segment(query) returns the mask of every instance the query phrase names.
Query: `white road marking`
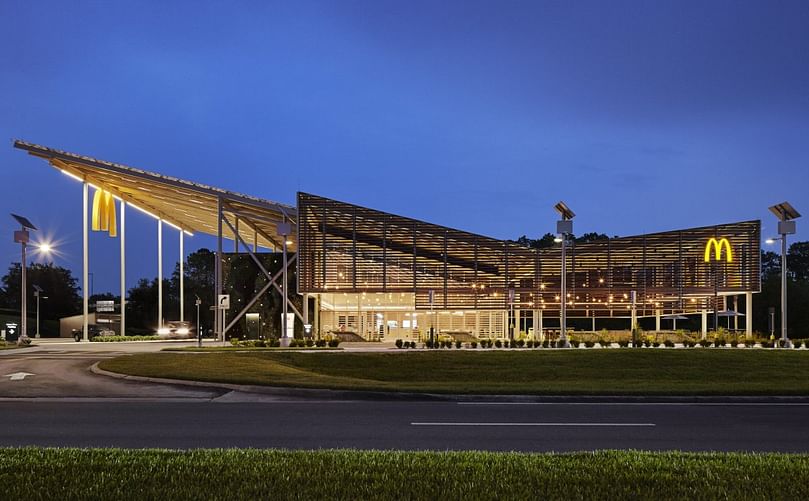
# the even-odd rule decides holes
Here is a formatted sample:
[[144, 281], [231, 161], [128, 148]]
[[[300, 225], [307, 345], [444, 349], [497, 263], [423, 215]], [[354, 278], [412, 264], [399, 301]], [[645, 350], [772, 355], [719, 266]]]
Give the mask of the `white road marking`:
[[809, 406], [809, 402], [702, 402], [457, 402], [458, 405], [506, 406], [517, 405], [552, 406], [571, 406], [575, 405], [586, 406]]
[[24, 372], [18, 372], [16, 373], [8, 374], [3, 377], [9, 377], [11, 382], [12, 381], [23, 380], [28, 376], [32, 376], [36, 374]]
[[463, 427], [470, 426], [483, 426], [506, 427], [514, 426], [517, 427], [535, 426], [544, 427], [652, 427], [657, 426], [653, 423], [592, 423], [584, 422], [580, 423], [570, 422], [536, 422], [532, 423], [518, 422], [410, 422], [411, 426], [459, 426]]

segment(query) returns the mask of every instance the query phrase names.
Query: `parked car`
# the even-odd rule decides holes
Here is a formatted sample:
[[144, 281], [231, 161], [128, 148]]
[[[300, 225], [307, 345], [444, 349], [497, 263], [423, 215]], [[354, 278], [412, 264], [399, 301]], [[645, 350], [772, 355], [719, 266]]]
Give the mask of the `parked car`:
[[[108, 328], [100, 326], [96, 324], [89, 324], [88, 327], [88, 339], [92, 339], [98, 336], [115, 336], [116, 332]], [[72, 333], [74, 340], [78, 342], [82, 340], [83, 336], [83, 329], [72, 329]]]

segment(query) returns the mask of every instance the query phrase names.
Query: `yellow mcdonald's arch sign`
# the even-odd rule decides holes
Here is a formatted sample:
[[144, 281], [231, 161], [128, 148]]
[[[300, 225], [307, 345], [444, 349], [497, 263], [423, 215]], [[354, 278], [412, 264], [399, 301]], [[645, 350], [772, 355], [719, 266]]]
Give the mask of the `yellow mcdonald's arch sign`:
[[115, 203], [113, 196], [108, 192], [99, 189], [95, 191], [92, 208], [92, 231], [108, 231], [110, 237], [117, 237], [117, 227]]
[[731, 246], [729, 242], [725, 237], [718, 240], [715, 238], [710, 238], [705, 246], [704, 257], [705, 262], [711, 262], [711, 252], [713, 251], [715, 256], [715, 260], [720, 261], [722, 260], [723, 248], [725, 251], [725, 259], [728, 263], [733, 261], [733, 256]]

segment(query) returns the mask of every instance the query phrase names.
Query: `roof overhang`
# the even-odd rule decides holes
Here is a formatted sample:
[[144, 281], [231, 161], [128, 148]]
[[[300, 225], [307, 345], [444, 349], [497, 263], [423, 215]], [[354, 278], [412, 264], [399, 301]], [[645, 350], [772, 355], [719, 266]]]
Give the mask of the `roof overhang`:
[[[226, 217], [234, 227], [238, 228], [241, 238], [248, 244], [256, 243], [264, 248], [277, 248], [281, 246], [282, 237], [277, 234], [277, 224], [286, 221], [293, 225], [293, 234], [288, 236], [288, 240], [294, 240], [297, 212], [295, 207], [271, 201], [128, 166], [59, 150], [15, 139], [14, 147], [46, 160], [50, 165], [71, 177], [89, 184], [93, 187], [107, 191], [117, 198], [152, 216], [189, 233], [202, 233], [218, 236], [218, 206], [220, 199]], [[223, 235], [232, 237], [233, 232], [224, 224]]]

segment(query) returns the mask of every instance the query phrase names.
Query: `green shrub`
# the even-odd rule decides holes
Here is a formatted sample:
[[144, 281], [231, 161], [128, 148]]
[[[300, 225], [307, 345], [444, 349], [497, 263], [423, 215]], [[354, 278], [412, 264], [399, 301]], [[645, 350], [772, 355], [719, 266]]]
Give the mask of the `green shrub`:
[[595, 345], [596, 344], [592, 341], [585, 341], [584, 343], [586, 348], [593, 348]]
[[698, 344], [702, 347], [704, 348], [708, 347], [712, 344], [710, 340], [706, 339], [701, 339]]
[[239, 346], [240, 344], [240, 339], [236, 337], [232, 337], [234, 338], [230, 338], [230, 342], [232, 346]]
[[525, 345], [525, 341], [523, 339], [519, 339], [517, 343], [518, 347], [523, 348]]
[[501, 340], [497, 339], [496, 341], [495, 339], [494, 346], [497, 348], [502, 348], [503, 344]]
[[601, 338], [600, 340], [599, 338], [599, 343], [602, 348], [607, 348], [611, 347], [611, 342], [603, 338]]
[[458, 349], [460, 349], [462, 346], [462, 342], [460, 341], [456, 341], [455, 343], [455, 347]]
[[622, 341], [618, 341], [618, 343], [619, 347], [623, 348], [627, 348], [629, 345], [629, 341], [627, 340], [620, 340]]
[[550, 344], [550, 342], [548, 339], [544, 339], [546, 340], [543, 340], [541, 346], [544, 348], [549, 348]]
[[404, 343], [403, 340], [399, 339], [398, 338], [395, 342], [395, 346], [400, 349], [402, 348]]
[[314, 345], [315, 344], [313, 339], [311, 338], [307, 338], [305, 341], [306, 348], [307, 347], [313, 347]]
[[651, 346], [651, 341], [647, 339], [643, 341], [643, 346], [647, 347], [647, 348]]
[[655, 340], [652, 344], [652, 346], [656, 348], [660, 347], [661, 343], [656, 341]]
[[322, 339], [318, 339], [315, 343], [315, 346], [320, 347], [325, 347], [327, 343], [326, 340]]
[[668, 348], [672, 348], [675, 346], [674, 342], [669, 339], [666, 339], [664, 342], [664, 346]]
[[730, 341], [729, 345], [734, 348], [738, 347], [739, 342], [735, 339]]
[[571, 340], [570, 343], [574, 348], [579, 348], [580, 344], [580, 341], [573, 339], [575, 340]]
[[803, 344], [802, 340], [794, 340], [793, 343], [793, 347], [796, 349], [800, 349]]
[[476, 349], [478, 347], [478, 343], [475, 341], [471, 341], [470, 343], [470, 347], [474, 349]]
[[331, 347], [338, 347], [341, 341], [340, 340], [335, 338], [328, 341], [328, 346]]

